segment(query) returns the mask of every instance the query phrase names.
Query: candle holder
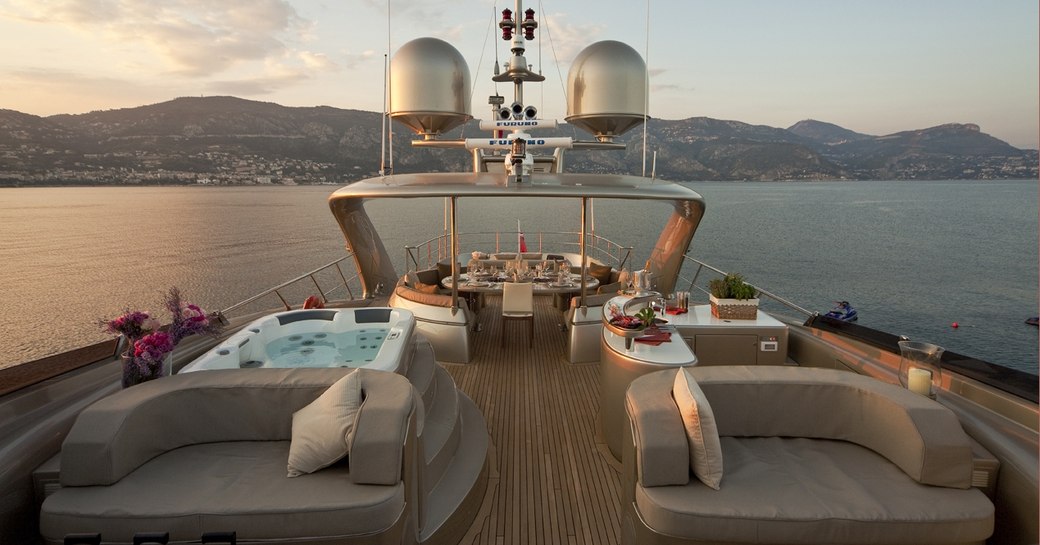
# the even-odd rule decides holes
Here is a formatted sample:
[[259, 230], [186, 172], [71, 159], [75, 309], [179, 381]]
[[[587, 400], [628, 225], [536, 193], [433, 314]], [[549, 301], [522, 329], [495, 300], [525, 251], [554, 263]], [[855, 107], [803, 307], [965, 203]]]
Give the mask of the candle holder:
[[899, 381], [902, 386], [916, 393], [935, 399], [941, 384], [941, 357], [945, 349], [933, 344], [922, 342], [904, 340], [898, 342], [901, 354], [899, 373]]

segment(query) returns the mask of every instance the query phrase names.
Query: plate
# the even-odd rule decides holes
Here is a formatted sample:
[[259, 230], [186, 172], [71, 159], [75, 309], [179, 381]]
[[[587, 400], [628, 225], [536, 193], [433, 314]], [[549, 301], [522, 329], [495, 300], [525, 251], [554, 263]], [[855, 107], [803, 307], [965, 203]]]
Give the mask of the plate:
[[466, 285], [472, 287], [489, 287], [491, 283], [485, 282], [478, 282], [471, 281], [466, 284]]

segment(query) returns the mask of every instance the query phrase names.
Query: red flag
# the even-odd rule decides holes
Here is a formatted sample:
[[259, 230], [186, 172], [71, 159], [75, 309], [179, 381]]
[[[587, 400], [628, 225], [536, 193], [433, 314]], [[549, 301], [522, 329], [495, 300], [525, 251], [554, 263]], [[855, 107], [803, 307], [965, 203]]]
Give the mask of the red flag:
[[519, 234], [519, 252], [528, 252], [525, 240], [524, 233], [521, 231]]

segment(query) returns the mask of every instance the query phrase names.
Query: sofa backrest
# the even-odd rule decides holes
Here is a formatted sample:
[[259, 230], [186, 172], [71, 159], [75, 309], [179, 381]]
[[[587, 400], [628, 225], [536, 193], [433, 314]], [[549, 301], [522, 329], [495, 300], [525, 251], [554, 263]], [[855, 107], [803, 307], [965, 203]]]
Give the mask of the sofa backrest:
[[707, 366], [691, 368], [691, 374], [702, 388], [714, 413], [720, 436], [781, 436], [844, 440], [858, 444], [881, 454], [901, 468], [907, 475], [924, 484], [961, 488], [970, 488], [972, 468], [971, 442], [953, 412], [938, 403], [895, 385], [850, 372], [789, 366]]
[[[215, 442], [291, 440], [293, 413], [312, 402], [331, 385], [354, 369], [344, 368], [282, 369], [214, 370], [172, 376], [134, 386], [102, 399], [85, 409], [78, 417], [62, 446], [60, 479], [63, 486], [111, 485], [153, 457], [183, 446]], [[352, 481], [376, 480], [380, 485], [399, 482], [403, 438], [414, 403], [410, 384], [406, 378], [392, 373], [361, 369], [364, 401], [357, 424], [357, 432], [350, 458]]]

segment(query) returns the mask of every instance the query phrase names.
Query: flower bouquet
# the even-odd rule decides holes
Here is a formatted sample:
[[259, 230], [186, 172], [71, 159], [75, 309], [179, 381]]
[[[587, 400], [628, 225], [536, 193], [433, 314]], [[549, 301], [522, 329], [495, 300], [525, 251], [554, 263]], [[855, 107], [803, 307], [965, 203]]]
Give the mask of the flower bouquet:
[[180, 341], [189, 336], [197, 334], [218, 334], [221, 328], [220, 324], [205, 313], [198, 305], [182, 302], [179, 290], [175, 287], [170, 289], [166, 297], [165, 305], [172, 315], [172, 323], [164, 330], [160, 330], [160, 322], [147, 312], [127, 310], [123, 315], [111, 320], [102, 320], [101, 325], [107, 332], [123, 336], [126, 340], [127, 350], [122, 354], [123, 364], [122, 383], [124, 388], [163, 376], [167, 371], [164, 362]]

